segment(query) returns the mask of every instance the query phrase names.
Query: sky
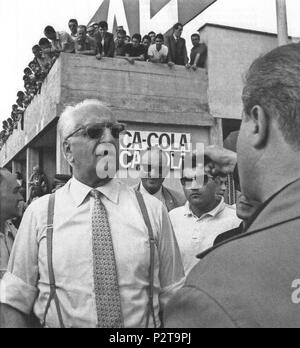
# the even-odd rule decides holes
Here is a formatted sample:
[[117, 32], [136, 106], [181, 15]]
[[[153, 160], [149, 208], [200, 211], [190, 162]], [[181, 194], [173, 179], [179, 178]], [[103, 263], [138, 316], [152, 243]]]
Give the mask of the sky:
[[[44, 26], [51, 25], [57, 30], [68, 30], [67, 23], [70, 18], [77, 18], [80, 24], [87, 24], [102, 2], [101, 0], [53, 0], [49, 1], [43, 0], [0, 0], [0, 31], [2, 35], [2, 46], [0, 58], [0, 121], [9, 118], [11, 111], [11, 106], [15, 103], [17, 90], [23, 90], [23, 70], [32, 59], [31, 49], [43, 35]], [[276, 33], [276, 0], [218, 0], [217, 2], [185, 26], [183, 35], [189, 44], [191, 34], [195, 32], [207, 22]], [[286, 0], [288, 17], [289, 35], [300, 38], [300, 24], [299, 20], [300, 8], [300, 0]]]

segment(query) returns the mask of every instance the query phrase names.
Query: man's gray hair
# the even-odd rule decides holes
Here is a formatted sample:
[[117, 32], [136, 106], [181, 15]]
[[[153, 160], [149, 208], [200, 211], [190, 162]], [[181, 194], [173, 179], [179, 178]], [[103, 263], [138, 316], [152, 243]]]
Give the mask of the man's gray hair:
[[246, 76], [245, 85], [242, 96], [246, 117], [250, 115], [251, 109], [256, 105], [261, 106], [268, 117], [275, 119], [286, 142], [296, 151], [300, 150], [300, 55], [300, 44], [290, 44], [276, 49], [254, 61], [249, 70]]
[[111, 113], [111, 111], [108, 106], [108, 105], [96, 99], [88, 99], [81, 102], [74, 106], [70, 106], [66, 107], [66, 108], [60, 117], [58, 124], [58, 129], [62, 142], [74, 131], [75, 124], [74, 115], [80, 112], [85, 110], [87, 108], [93, 108], [98, 109], [101, 113], [104, 110]]

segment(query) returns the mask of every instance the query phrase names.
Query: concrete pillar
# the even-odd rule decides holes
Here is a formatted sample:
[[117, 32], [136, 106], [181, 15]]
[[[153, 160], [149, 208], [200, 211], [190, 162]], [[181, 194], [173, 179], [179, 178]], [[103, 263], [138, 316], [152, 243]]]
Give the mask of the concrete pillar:
[[288, 44], [289, 40], [288, 39], [288, 30], [287, 17], [286, 0], [276, 0], [277, 12], [277, 18], [278, 38], [278, 45], [281, 46]]
[[39, 165], [40, 160], [39, 155], [39, 151], [33, 148], [28, 148], [26, 153], [27, 157], [26, 177], [27, 189], [27, 196], [29, 199], [29, 180], [32, 174], [32, 171], [33, 167]]
[[71, 175], [70, 165], [68, 163], [65, 158], [63, 153], [60, 135], [58, 131], [57, 130], [57, 135], [56, 140], [57, 138], [56, 151], [56, 174], [60, 174]]
[[223, 134], [222, 123], [222, 119], [218, 118], [215, 118], [215, 124], [210, 130], [210, 145], [216, 145], [224, 147], [223, 146]]
[[12, 172], [14, 175], [17, 171], [18, 172], [22, 173], [22, 166], [20, 162], [13, 160], [12, 163]]

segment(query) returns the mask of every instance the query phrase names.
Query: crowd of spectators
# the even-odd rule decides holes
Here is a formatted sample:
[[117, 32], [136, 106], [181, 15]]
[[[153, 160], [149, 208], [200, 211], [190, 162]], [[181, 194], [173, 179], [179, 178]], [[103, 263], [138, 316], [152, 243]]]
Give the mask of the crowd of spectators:
[[189, 69], [195, 70], [205, 67], [207, 52], [206, 44], [200, 44], [200, 36], [198, 33], [191, 36], [193, 47], [189, 60], [186, 47], [186, 41], [181, 37], [184, 26], [180, 23], [175, 24], [173, 28], [173, 34], [166, 38], [161, 34], [157, 34], [152, 31], [143, 37], [138, 32], [131, 37], [125, 31], [123, 26], [118, 26], [114, 34], [108, 32], [108, 24], [104, 21], [97, 23], [93, 22], [87, 26], [83, 25], [78, 25], [77, 19], [70, 19], [68, 24], [70, 33], [63, 31], [57, 31], [51, 26], [47, 26], [44, 30], [44, 36], [32, 49], [33, 59], [24, 70], [24, 91], [18, 91], [16, 104], [12, 105], [12, 109], [11, 116], [3, 122], [0, 134], [0, 150], [16, 128], [24, 129], [24, 112], [36, 95], [40, 93], [42, 85], [50, 70], [57, 58], [61, 52], [93, 56], [100, 60], [105, 57], [114, 57], [124, 59], [133, 64], [137, 61], [144, 61], [154, 63], [167, 64], [171, 68], [175, 65], [182, 65]]

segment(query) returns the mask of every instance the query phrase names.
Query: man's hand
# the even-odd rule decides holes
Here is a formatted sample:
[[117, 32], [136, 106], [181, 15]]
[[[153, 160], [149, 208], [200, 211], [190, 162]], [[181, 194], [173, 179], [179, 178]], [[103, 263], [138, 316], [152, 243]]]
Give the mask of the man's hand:
[[189, 63], [185, 65], [186, 69], [188, 69], [188, 71], [191, 67], [191, 65]]
[[192, 70], [197, 71], [198, 68], [197, 65], [195, 65], [195, 64], [191, 66]]
[[96, 55], [96, 59], [99, 60], [103, 59], [102, 58], [102, 55], [100, 53]]
[[[228, 174], [232, 174], [237, 164], [237, 155], [236, 153], [218, 146], [207, 146], [204, 151], [205, 171], [210, 174], [214, 176], [221, 174], [227, 175]], [[202, 154], [197, 154], [198, 155], [204, 155]]]
[[169, 63], [168, 61], [168, 65], [171, 69], [175, 64], [175, 63], [171, 61]]
[[127, 57], [126, 59], [130, 64], [134, 64], [135, 63], [134, 59], [130, 58], [132, 57]]

